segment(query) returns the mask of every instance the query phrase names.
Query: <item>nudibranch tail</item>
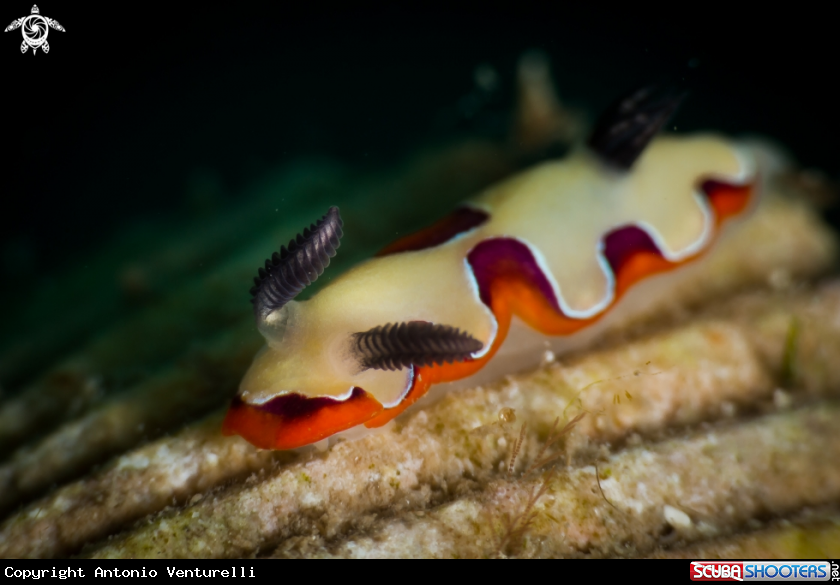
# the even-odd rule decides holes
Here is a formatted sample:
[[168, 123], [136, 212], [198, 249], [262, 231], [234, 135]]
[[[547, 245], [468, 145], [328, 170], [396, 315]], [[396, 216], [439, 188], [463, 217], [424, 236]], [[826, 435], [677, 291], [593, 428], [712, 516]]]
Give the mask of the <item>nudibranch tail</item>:
[[597, 122], [588, 142], [589, 147], [606, 163], [621, 170], [629, 170], [647, 145], [661, 128], [666, 124], [686, 95], [685, 93], [678, 94], [670, 91], [659, 93], [652, 87], [644, 87], [620, 99], [604, 112]]
[[410, 366], [428, 366], [463, 361], [482, 348], [481, 342], [456, 328], [445, 325], [429, 323], [424, 321], [413, 321], [379, 326], [353, 335], [353, 348], [362, 369], [398, 370]]
[[264, 268], [260, 268], [251, 291], [255, 314], [258, 319], [265, 319], [271, 312], [281, 308], [295, 297], [322, 274], [339, 247], [343, 224], [337, 207], [333, 206], [317, 223], [310, 226], [289, 243], [288, 248], [282, 246], [279, 253], [275, 252], [270, 259], [266, 260]]

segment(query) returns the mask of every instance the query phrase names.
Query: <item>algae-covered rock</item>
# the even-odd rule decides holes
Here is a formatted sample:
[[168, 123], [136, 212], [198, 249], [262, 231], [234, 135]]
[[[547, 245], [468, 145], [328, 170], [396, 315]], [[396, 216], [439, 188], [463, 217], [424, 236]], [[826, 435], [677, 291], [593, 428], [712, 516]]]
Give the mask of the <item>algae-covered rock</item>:
[[[807, 521], [806, 508], [834, 510], [840, 497], [840, 425], [840, 283], [824, 278], [836, 261], [835, 236], [800, 198], [796, 181], [772, 185], [756, 213], [688, 273], [667, 300], [613, 325], [586, 350], [572, 355], [544, 354], [541, 367], [423, 401], [381, 431], [354, 441], [339, 441], [325, 451], [271, 452], [219, 433], [224, 409], [261, 341], [254, 327], [247, 297], [248, 280], [271, 250], [334, 203], [341, 205], [348, 235], [330, 273], [340, 272], [400, 234], [422, 226], [480, 188], [511, 172], [524, 159], [509, 146], [469, 141], [422, 152], [394, 170], [360, 173], [312, 165], [282, 172], [234, 223], [269, 212], [273, 192], [302, 202], [293, 213], [264, 222], [240, 240], [221, 222], [208, 229], [172, 230], [149, 265], [167, 274], [196, 259], [203, 238], [236, 240], [226, 252], [214, 247], [202, 270], [187, 274], [152, 302], [117, 312], [108, 296], [84, 309], [97, 315], [82, 340], [61, 352], [79, 325], [67, 321], [62, 339], [26, 358], [36, 374], [0, 400], [0, 513], [0, 557], [321, 557], [798, 556], [840, 556], [834, 524]], [[48, 328], [42, 324], [32, 329], [35, 342]]]

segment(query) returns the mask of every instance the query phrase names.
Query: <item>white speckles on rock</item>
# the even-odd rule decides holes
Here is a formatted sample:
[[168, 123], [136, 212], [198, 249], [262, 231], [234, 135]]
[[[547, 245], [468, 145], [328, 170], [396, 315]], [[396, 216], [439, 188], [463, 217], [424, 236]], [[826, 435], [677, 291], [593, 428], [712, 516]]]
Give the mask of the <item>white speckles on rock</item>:
[[618, 506], [617, 502], [622, 500], [624, 498], [624, 494], [615, 478], [609, 477], [610, 478], [600, 479], [600, 488], [604, 495], [612, 502]]
[[776, 408], [780, 410], [785, 410], [791, 407], [793, 400], [790, 394], [779, 388], [774, 390], [773, 397], [773, 401]]
[[150, 462], [148, 457], [147, 457], [141, 452], [134, 452], [120, 458], [117, 465], [117, 470], [142, 470], [147, 468]]
[[665, 505], [663, 509], [663, 515], [666, 522], [672, 527], [677, 530], [686, 530], [692, 527], [693, 524], [691, 518], [684, 512], [670, 505]]
[[737, 413], [737, 408], [735, 404], [729, 401], [721, 402], [721, 412], [725, 417], [729, 418], [733, 418]]
[[793, 278], [789, 271], [783, 268], [779, 268], [771, 272], [768, 278], [768, 285], [774, 289], [780, 291], [789, 289], [793, 283]]
[[320, 494], [315, 491], [310, 491], [308, 490], [303, 492], [301, 499], [301, 505], [304, 507], [310, 507], [314, 508], [322, 505], [323, 499]]

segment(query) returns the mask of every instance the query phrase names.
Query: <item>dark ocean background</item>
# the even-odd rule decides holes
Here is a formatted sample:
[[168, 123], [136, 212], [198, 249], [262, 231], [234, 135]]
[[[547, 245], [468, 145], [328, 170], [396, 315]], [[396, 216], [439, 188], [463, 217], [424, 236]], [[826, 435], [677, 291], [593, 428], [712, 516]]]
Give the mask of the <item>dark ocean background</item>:
[[[593, 115], [620, 94], [652, 80], [687, 88], [692, 94], [674, 120], [678, 132], [713, 128], [730, 134], [753, 133], [769, 136], [786, 146], [806, 166], [819, 168], [836, 178], [840, 175], [836, 77], [836, 31], [827, 16], [788, 8], [784, 14], [731, 14], [705, 5], [673, 12], [642, 12], [637, 9], [570, 8], [570, 3], [554, 3], [552, 8], [511, 2], [505, 11], [483, 7], [441, 9], [431, 5], [371, 6], [264, 4], [249, 2], [226, 6], [119, 4], [106, 11], [68, 3], [40, 4], [41, 14], [57, 19], [68, 32], [50, 31], [51, 53], [19, 54], [20, 31], [3, 33], [0, 49], [3, 77], [2, 211], [0, 215], [0, 296], [7, 311], [59, 272], [85, 269], [84, 258], [127, 230], [151, 229], [233, 209], [249, 188], [281, 165], [309, 157], [326, 157], [360, 169], [387, 169], [421, 147], [432, 147], [469, 135], [503, 139], [513, 101], [515, 62], [524, 51], [537, 48], [548, 54], [561, 100]], [[475, 102], [474, 70], [485, 63], [497, 71], [499, 84], [491, 99]], [[5, 3], [0, 18], [9, 22], [30, 12], [30, 4]]]

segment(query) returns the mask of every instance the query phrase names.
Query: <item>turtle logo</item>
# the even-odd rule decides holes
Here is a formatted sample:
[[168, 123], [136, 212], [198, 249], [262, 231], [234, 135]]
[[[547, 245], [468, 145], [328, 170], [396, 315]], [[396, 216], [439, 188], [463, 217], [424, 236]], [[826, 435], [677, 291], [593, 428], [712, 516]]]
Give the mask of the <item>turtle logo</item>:
[[26, 52], [28, 48], [32, 48], [34, 55], [39, 47], [44, 53], [48, 53], [50, 48], [47, 39], [49, 27], [65, 33], [65, 29], [55, 20], [40, 15], [37, 5], [33, 5], [30, 16], [23, 17], [14, 21], [6, 28], [4, 32], [12, 31], [20, 27], [22, 28], [23, 41], [20, 47], [22, 53]]

